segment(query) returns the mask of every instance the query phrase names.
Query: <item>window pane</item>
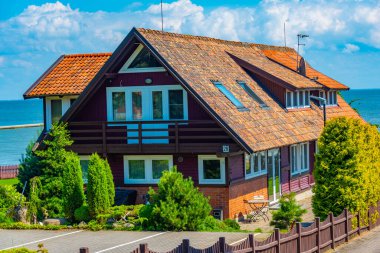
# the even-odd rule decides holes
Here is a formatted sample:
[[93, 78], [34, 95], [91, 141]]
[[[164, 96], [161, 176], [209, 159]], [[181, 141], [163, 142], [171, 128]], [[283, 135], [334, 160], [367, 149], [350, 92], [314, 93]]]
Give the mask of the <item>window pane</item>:
[[297, 107], [298, 105], [298, 92], [293, 92], [293, 107]]
[[310, 105], [310, 99], [309, 94], [310, 96], [309, 91], [306, 91], [305, 94], [305, 105], [308, 106]]
[[292, 146], [291, 149], [291, 169], [292, 173], [295, 173], [297, 170], [297, 157], [296, 146]]
[[245, 166], [246, 174], [251, 174], [252, 170], [251, 169], [251, 156], [247, 154], [245, 154]]
[[130, 160], [128, 161], [129, 169], [129, 179], [145, 179], [145, 161], [143, 160]]
[[121, 121], [125, 121], [126, 119], [125, 100], [125, 93], [123, 92], [113, 92], [112, 95], [112, 106], [113, 116], [113, 120]]
[[80, 164], [82, 171], [82, 179], [84, 184], [87, 184], [88, 182], [88, 170], [89, 160], [80, 160]]
[[142, 68], [155, 67], [159, 67], [161, 66], [155, 58], [151, 53], [146, 47], [144, 47], [130, 65], [129, 68]]
[[304, 165], [303, 169], [308, 169], [308, 146], [307, 144], [303, 144], [304, 147], [303, 152], [304, 153], [303, 156], [304, 161]]
[[301, 91], [299, 93], [299, 106], [304, 106], [304, 93], [305, 92]]
[[256, 174], [259, 170], [259, 157], [257, 153], [254, 153], [253, 155], [254, 171]]
[[265, 152], [260, 152], [260, 169], [261, 171], [265, 171], [267, 167], [266, 160], [267, 160], [266, 157], [266, 152], [264, 151]]
[[162, 175], [163, 171], [168, 170], [169, 170], [169, 161], [167, 160], [152, 160], [152, 171], [153, 179], [159, 179]]
[[75, 98], [71, 98], [73, 99], [70, 99], [70, 106], [77, 100]]
[[238, 108], [245, 108], [243, 104], [225, 87], [219, 82], [213, 82], [216, 87]]
[[291, 95], [293, 94], [291, 92], [287, 92], [286, 95], [287, 96], [286, 99], [286, 107], [291, 107], [292, 105], [292, 99], [291, 101], [292, 97]]
[[152, 92], [153, 106], [153, 119], [163, 119], [163, 115], [162, 98], [162, 91], [154, 91]]
[[132, 107], [133, 119], [136, 120], [141, 120], [142, 118], [142, 95], [141, 91], [137, 91], [139, 92], [132, 92]]
[[331, 104], [329, 105], [333, 104], [333, 96], [332, 92], [329, 92], [329, 100], [328, 104]]
[[183, 91], [181, 90], [169, 90], [169, 118], [172, 119], [183, 119], [184, 117], [183, 95]]
[[62, 115], [62, 101], [60, 100], [51, 100], [51, 118], [52, 124], [57, 123], [60, 119]]
[[334, 105], [337, 104], [337, 93], [335, 90], [333, 93], [333, 103]]
[[221, 179], [221, 175], [220, 160], [203, 160], [203, 165], [204, 179]]

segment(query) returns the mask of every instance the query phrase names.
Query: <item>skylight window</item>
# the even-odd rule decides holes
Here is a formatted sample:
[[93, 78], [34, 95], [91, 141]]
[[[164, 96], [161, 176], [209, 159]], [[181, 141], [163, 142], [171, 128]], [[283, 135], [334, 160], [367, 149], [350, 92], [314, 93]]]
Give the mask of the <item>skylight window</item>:
[[249, 96], [253, 98], [256, 102], [258, 102], [261, 108], [269, 108], [259, 96], [244, 82], [240, 81], [237, 81], [240, 86], [246, 91]]
[[233, 103], [238, 109], [243, 111], [248, 110], [231, 92], [220, 82], [216, 81], [212, 81], [215, 86]]

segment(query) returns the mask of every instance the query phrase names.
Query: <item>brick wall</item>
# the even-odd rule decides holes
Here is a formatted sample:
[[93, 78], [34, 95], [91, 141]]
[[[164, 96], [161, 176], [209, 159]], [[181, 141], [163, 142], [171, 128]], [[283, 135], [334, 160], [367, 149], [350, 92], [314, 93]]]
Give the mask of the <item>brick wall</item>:
[[229, 216], [229, 211], [228, 206], [229, 198], [228, 200], [229, 195], [228, 194], [229, 190], [228, 187], [216, 187], [212, 186], [210, 187], [199, 187], [199, 190], [206, 196], [210, 197], [210, 203], [213, 209], [216, 208], [220, 209], [219, 208], [223, 209], [223, 214], [224, 218], [228, 218]]
[[231, 185], [229, 191], [229, 218], [237, 218], [248, 213], [250, 209], [248, 205], [244, 203], [244, 200], [249, 200], [253, 198], [253, 196], [262, 195], [267, 199], [268, 198], [267, 183], [267, 175], [265, 175], [246, 181], [244, 181]]

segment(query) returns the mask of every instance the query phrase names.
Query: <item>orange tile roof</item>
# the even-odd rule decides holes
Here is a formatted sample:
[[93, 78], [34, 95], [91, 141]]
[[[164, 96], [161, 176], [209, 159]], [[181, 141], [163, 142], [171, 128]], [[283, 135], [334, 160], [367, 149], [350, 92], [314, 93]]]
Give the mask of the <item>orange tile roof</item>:
[[[256, 44], [257, 47], [261, 49], [264, 54], [270, 59], [282, 65], [295, 71], [297, 70], [297, 52], [292, 48], [285, 47], [271, 46], [266, 45]], [[312, 79], [318, 77], [317, 82], [320, 83], [330, 89], [338, 89], [345, 90], [349, 89], [349, 87], [320, 72], [316, 70], [312, 67], [306, 61], [306, 76]], [[300, 60], [302, 56], [298, 55], [298, 60]]]
[[[230, 57], [233, 55], [255, 65], [266, 69], [281, 78], [286, 78], [281, 74], [289, 73], [292, 82], [298, 82], [297, 75], [301, 79], [310, 80], [288, 69], [268, 60], [259, 50], [250, 44], [218, 40], [210, 38], [177, 34], [144, 29], [136, 29], [146, 40], [186, 82], [225, 123], [254, 151], [259, 151], [293, 144], [317, 139], [323, 128], [323, 112], [321, 108], [313, 103], [310, 109], [287, 111], [277, 102], [257, 83]], [[244, 112], [240, 111], [214, 86], [210, 80], [218, 80], [236, 96], [249, 111]], [[332, 107], [327, 110], [329, 117], [345, 115], [356, 117], [361, 117], [339, 97], [339, 106]], [[271, 109], [264, 109], [254, 100], [237, 84], [236, 80], [244, 81]]]
[[111, 55], [113, 53], [95, 53], [91, 54], [81, 54], [63, 55], [26, 91], [24, 95], [25, 98], [30, 98], [57, 95], [79, 95], [98, 72]]

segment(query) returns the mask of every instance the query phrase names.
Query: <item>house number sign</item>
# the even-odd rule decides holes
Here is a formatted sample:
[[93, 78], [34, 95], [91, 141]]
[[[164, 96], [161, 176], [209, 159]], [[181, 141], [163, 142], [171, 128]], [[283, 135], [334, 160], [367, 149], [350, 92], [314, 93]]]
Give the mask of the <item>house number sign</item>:
[[222, 148], [223, 153], [229, 153], [230, 152], [230, 148], [229, 145], [223, 145]]

